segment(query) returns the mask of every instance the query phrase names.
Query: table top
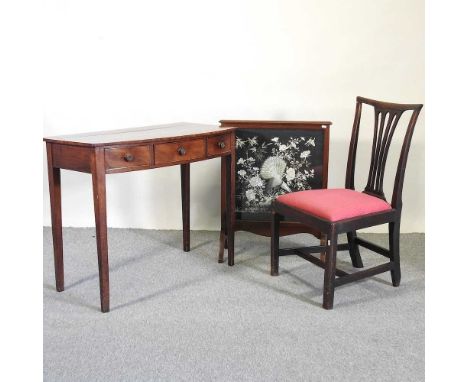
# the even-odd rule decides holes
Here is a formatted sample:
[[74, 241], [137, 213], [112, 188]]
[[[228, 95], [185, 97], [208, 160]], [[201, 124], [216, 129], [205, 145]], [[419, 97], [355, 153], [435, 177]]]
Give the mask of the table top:
[[78, 145], [79, 146], [103, 146], [115, 144], [134, 143], [163, 140], [167, 141], [188, 137], [193, 138], [201, 136], [221, 134], [236, 129], [233, 127], [221, 127], [214, 125], [180, 122], [168, 124], [156, 125], [142, 127], [102, 131], [60, 136], [48, 137], [44, 138], [44, 141], [54, 143]]

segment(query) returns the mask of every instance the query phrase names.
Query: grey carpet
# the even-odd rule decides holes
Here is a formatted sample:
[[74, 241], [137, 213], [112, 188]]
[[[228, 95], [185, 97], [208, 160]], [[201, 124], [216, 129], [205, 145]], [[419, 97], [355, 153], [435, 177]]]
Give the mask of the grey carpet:
[[[399, 288], [392, 287], [389, 274], [378, 275], [368, 280], [337, 288], [335, 295], [335, 310], [327, 311], [321, 309], [323, 270], [295, 256], [280, 258], [280, 277], [269, 276], [269, 239], [246, 233], [236, 235], [236, 266], [217, 263], [218, 234], [214, 232], [192, 232], [192, 252], [184, 253], [181, 249], [182, 237], [179, 231], [109, 229], [109, 252], [111, 292], [111, 312], [103, 315], [99, 310], [99, 288], [94, 236], [94, 229], [64, 228], [65, 292], [55, 292], [51, 232], [50, 228], [44, 228], [44, 381], [372, 381], [424, 381], [424, 234], [402, 234], [402, 282]], [[281, 239], [281, 246], [310, 244], [312, 240], [309, 235], [296, 235]], [[366, 267], [381, 262], [382, 258], [361, 250]], [[339, 267], [350, 270], [347, 252], [339, 252]], [[368, 234], [363, 236], [385, 246], [387, 235]]]

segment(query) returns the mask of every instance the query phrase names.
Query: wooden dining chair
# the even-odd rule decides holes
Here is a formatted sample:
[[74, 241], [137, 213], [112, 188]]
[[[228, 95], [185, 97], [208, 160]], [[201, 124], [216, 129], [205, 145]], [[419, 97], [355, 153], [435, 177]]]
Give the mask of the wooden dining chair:
[[[411, 140], [416, 122], [423, 105], [419, 104], [398, 104], [357, 97], [355, 116], [349, 150], [345, 185], [344, 189], [323, 189], [294, 192], [279, 196], [272, 205], [271, 264], [271, 276], [278, 276], [279, 256], [286, 255], [297, 255], [324, 269], [323, 305], [325, 309], [333, 309], [334, 291], [335, 287], [385, 272], [390, 271], [393, 286], [399, 286], [401, 277], [399, 245], [402, 204], [402, 192], [405, 172]], [[354, 178], [358, 138], [363, 104], [373, 106], [375, 115], [374, 130], [370, 167], [367, 184], [363, 192], [355, 191]], [[279, 249], [279, 222], [286, 217], [291, 218], [318, 230], [327, 235], [327, 245], [298, 248]], [[391, 142], [401, 117], [405, 111], [412, 111], [403, 142], [396, 173], [391, 202], [387, 202], [383, 190], [383, 182], [387, 158]], [[360, 246], [387, 257], [389, 262], [365, 270], [348, 273], [336, 268], [336, 251], [348, 250], [354, 267], [363, 268], [359, 250]], [[389, 248], [387, 249], [357, 236], [356, 230], [386, 223], [389, 223]], [[342, 233], [347, 233], [347, 244], [337, 244], [338, 236]], [[311, 254], [326, 252], [324, 261]]]

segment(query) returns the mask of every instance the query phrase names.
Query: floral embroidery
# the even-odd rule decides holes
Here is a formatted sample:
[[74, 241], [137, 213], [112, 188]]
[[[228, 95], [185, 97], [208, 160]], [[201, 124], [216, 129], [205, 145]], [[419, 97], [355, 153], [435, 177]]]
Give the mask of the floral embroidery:
[[252, 189], [248, 189], [246, 192], [246, 196], [249, 201], [251, 201], [255, 199], [255, 191]]
[[261, 178], [259, 176], [255, 176], [251, 178], [249, 182], [252, 187], [259, 187], [263, 186], [263, 182]]
[[300, 154], [301, 159], [302, 158], [306, 158], [310, 155], [310, 151], [308, 150], [304, 151]]
[[288, 168], [286, 172], [286, 177], [287, 181], [290, 181], [294, 179], [295, 177], [295, 172], [294, 168]]
[[[236, 153], [237, 157], [236, 170], [238, 176], [236, 180], [236, 211], [255, 213], [268, 211], [271, 203], [277, 196], [288, 192], [319, 188], [322, 180], [317, 178], [313, 166], [322, 165], [321, 161], [314, 163], [321, 154], [321, 150], [316, 146], [316, 137], [311, 135], [317, 132], [306, 133], [306, 136], [294, 135], [293, 131], [286, 136], [283, 132], [280, 136], [270, 135], [266, 132], [257, 134], [247, 130], [237, 132], [236, 143]], [[314, 154], [315, 150], [319, 150]]]
[[311, 146], [315, 147], [315, 138], [310, 138], [310, 140], [309, 138], [305, 144], [307, 146]]

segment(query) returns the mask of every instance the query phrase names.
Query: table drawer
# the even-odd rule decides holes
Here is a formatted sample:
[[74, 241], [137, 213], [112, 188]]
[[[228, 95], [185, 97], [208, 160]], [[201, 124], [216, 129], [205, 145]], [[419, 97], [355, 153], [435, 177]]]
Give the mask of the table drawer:
[[136, 145], [132, 146], [122, 146], [110, 147], [105, 149], [105, 164], [107, 170], [119, 170], [117, 169], [127, 170], [149, 167], [152, 163], [152, 145]]
[[205, 157], [206, 148], [205, 139], [195, 139], [191, 140], [169, 143], [155, 144], [155, 165], [161, 165], [174, 164], [192, 160], [201, 159]]
[[207, 138], [207, 156], [219, 155], [231, 152], [231, 137], [228, 133], [228, 135], [219, 135]]

